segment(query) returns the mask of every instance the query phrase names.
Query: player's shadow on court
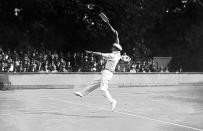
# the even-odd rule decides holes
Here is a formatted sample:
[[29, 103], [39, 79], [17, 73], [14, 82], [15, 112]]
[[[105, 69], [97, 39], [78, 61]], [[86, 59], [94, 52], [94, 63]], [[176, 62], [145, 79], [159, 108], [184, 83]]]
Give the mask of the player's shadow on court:
[[93, 115], [92, 116], [90, 115], [86, 116], [88, 115], [67, 115], [70, 116], [80, 117], [91, 118], [113, 118], [109, 116], [105, 116]]
[[64, 113], [56, 112], [50, 111], [52, 112], [46, 111], [22, 111], [21, 109], [21, 112], [24, 112], [26, 114], [35, 114], [46, 115], [44, 114], [49, 115], [54, 115], [63, 116], [67, 116], [71, 117], [69, 116], [76, 117], [91, 118], [112, 118], [116, 116], [112, 116], [98, 115], [94, 114], [96, 115], [92, 114], [94, 115], [86, 115], [76, 114], [72, 114]]

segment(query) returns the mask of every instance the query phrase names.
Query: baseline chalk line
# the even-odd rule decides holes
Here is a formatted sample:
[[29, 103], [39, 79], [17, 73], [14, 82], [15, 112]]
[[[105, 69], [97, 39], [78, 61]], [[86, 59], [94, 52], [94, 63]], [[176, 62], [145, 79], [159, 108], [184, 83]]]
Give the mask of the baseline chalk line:
[[[138, 115], [133, 113], [129, 113], [122, 111], [116, 111], [116, 110], [112, 112], [116, 113], [129, 116], [134, 117], [140, 118], [152, 121], [154, 121], [166, 124], [171, 125], [177, 126], [190, 129], [198, 131], [203, 131], [203, 129], [201, 129], [189, 126], [184, 125], [171, 122], [169, 122], [165, 121], [152, 118], [146, 117], [147, 116]], [[95, 107], [95, 104], [94, 106], [92, 105], [93, 106], [89, 105], [85, 105], [73, 102], [72, 102], [65, 100], [54, 98], [45, 98], [51, 100], [65, 103], [74, 105], [79, 106], [91, 108], [99, 110], [108, 111], [112, 111], [101, 107]]]

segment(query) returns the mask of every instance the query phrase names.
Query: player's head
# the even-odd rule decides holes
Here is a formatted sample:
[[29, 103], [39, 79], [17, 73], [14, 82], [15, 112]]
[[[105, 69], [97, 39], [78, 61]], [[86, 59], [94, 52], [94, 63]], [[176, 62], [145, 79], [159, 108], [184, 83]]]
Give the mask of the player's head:
[[122, 48], [120, 44], [114, 43], [112, 46], [112, 51], [122, 51]]

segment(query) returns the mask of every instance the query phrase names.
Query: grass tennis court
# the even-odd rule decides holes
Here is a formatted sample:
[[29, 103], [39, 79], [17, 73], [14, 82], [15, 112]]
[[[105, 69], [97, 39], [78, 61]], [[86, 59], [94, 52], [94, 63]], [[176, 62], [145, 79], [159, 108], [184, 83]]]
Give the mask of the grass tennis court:
[[52, 89], [22, 90], [0, 91], [0, 131], [125, 131], [123, 130], [130, 131], [203, 131], [203, 86], [160, 86], [158, 87], [144, 87], [114, 88], [110, 88], [111, 93], [118, 102], [117, 106], [114, 112], [111, 112], [111, 106], [104, 97], [100, 94], [99, 90], [97, 90], [85, 98], [76, 97], [73, 93], [73, 91], [81, 90], [80, 88], [70, 89]]

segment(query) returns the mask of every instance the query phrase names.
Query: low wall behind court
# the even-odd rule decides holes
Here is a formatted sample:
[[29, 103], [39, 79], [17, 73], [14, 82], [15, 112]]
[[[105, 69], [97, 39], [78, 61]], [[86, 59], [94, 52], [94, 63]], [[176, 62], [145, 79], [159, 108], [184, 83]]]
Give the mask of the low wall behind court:
[[[6, 81], [9, 82], [11, 88], [17, 89], [28, 88], [67, 88], [82, 87], [90, 84], [94, 79], [99, 78], [100, 78], [100, 73], [7, 73], [3, 74], [0, 74], [2, 78], [4, 76], [6, 77]], [[110, 82], [110, 86], [113, 87], [127, 87], [152, 86], [183, 85], [203, 85], [203, 73], [115, 73], [113, 78]]]

